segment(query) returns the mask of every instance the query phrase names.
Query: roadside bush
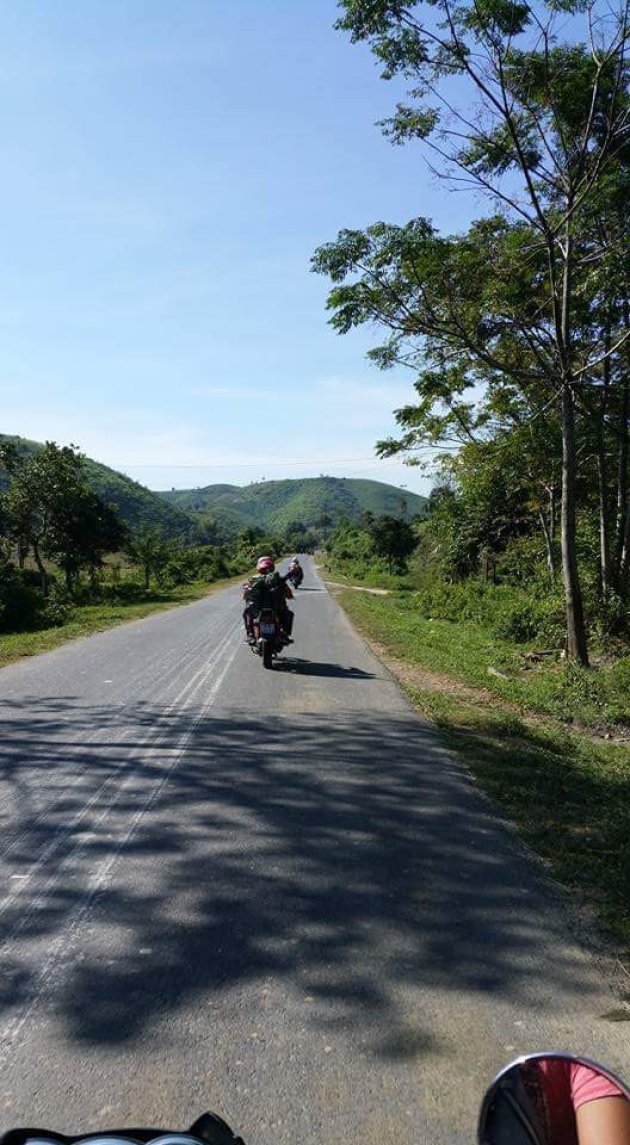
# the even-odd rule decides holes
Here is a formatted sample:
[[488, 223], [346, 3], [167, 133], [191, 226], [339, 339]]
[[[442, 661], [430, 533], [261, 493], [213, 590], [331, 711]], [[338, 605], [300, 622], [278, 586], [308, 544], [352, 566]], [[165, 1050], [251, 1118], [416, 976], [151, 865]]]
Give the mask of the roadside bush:
[[114, 579], [108, 580], [103, 572], [96, 577], [88, 581], [78, 580], [74, 584], [72, 592], [72, 600], [75, 605], [91, 605], [124, 602], [133, 602], [144, 599], [147, 595], [143, 585], [137, 578], [137, 573], [124, 580]]
[[[147, 595], [143, 585], [137, 581], [129, 580], [118, 584], [106, 584], [101, 586], [99, 598], [104, 602], [118, 603], [116, 602], [133, 603], [145, 599]], [[90, 597], [90, 602], [94, 602], [94, 597]]]
[[519, 643], [537, 641], [551, 648], [561, 649], [564, 644], [566, 625], [563, 602], [556, 594], [547, 596], [536, 596], [531, 593], [521, 596], [512, 590], [507, 590], [504, 598], [497, 601], [497, 610], [490, 629], [493, 637]]
[[40, 614], [40, 627], [56, 627], [65, 624], [72, 616], [74, 609], [74, 602], [68, 591], [64, 586], [53, 583], [50, 588], [47, 596], [43, 598], [44, 604]]
[[72, 604], [65, 589], [53, 582], [50, 587], [48, 596], [44, 596], [41, 590], [32, 583], [32, 576], [24, 573], [7, 564], [0, 567], [0, 631], [6, 633], [22, 631], [32, 631], [61, 625], [68, 620], [72, 612]]
[[177, 550], [158, 572], [156, 578], [160, 587], [169, 588], [201, 581], [210, 583], [232, 574], [232, 563], [237, 565], [236, 571], [240, 571], [244, 564], [243, 557], [235, 561], [228, 560], [223, 550], [216, 546], [207, 546]]
[[574, 721], [592, 726], [630, 725], [630, 714], [628, 703], [630, 692], [630, 657], [626, 657], [613, 666], [594, 667], [587, 669], [571, 661], [561, 666], [561, 670], [547, 676], [545, 695], [545, 709], [558, 719]]
[[24, 584], [17, 577], [11, 581], [4, 579], [0, 589], [0, 631], [7, 633], [22, 630], [31, 631], [41, 626], [41, 616], [44, 600], [42, 593], [37, 589]]
[[451, 584], [439, 579], [415, 595], [416, 605], [424, 617], [452, 621], [471, 621], [486, 627], [494, 638], [522, 643], [538, 640], [552, 647], [562, 647], [565, 627], [563, 603], [560, 594], [532, 584], [527, 590], [508, 585], [494, 585], [475, 578]]

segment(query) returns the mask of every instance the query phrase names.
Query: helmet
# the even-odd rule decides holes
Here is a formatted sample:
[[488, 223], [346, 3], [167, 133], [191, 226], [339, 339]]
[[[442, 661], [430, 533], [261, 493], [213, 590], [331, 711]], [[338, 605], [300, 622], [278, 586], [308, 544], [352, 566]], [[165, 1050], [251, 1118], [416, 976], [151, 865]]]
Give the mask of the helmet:
[[299, 559], [297, 555], [292, 558], [291, 563], [291, 564], [295, 565], [299, 565]]
[[273, 571], [275, 568], [274, 560], [268, 556], [262, 556], [257, 563], [257, 572], [262, 573]]

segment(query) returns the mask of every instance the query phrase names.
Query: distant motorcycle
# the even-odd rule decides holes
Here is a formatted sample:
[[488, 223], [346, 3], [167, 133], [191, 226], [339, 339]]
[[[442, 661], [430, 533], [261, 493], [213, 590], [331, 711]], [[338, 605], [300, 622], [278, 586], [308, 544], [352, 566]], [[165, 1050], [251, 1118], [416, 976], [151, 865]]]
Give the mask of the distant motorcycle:
[[299, 588], [303, 581], [304, 577], [303, 569], [299, 566], [293, 566], [288, 570], [287, 578], [291, 583], [295, 589]]

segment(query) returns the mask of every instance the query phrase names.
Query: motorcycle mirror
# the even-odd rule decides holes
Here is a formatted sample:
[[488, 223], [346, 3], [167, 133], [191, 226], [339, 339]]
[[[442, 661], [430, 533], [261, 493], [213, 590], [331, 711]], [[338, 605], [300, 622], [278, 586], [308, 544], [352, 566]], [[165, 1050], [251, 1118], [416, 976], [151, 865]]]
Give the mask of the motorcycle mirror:
[[630, 1145], [630, 1091], [627, 1085], [606, 1067], [589, 1059], [556, 1052], [546, 1052], [521, 1057], [499, 1073], [486, 1093], [482, 1103], [478, 1127], [478, 1145]]

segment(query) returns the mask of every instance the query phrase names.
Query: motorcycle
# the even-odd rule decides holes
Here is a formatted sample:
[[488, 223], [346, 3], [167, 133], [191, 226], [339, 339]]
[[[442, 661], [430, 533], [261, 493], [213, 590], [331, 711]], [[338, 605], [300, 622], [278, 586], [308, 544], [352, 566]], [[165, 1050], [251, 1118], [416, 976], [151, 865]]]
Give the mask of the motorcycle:
[[264, 607], [253, 617], [252, 626], [252, 639], [250, 646], [255, 654], [260, 656], [266, 669], [272, 669], [274, 656], [278, 656], [284, 649], [286, 644], [283, 632], [277, 616], [272, 608]]
[[[482, 1101], [477, 1134], [478, 1145], [630, 1145], [630, 1091], [624, 1082], [606, 1067], [592, 1060], [558, 1052], [543, 1052], [520, 1057], [500, 1072], [489, 1087]], [[150, 1145], [244, 1145], [243, 1141], [220, 1116], [207, 1112], [200, 1117], [185, 1131], [141, 1128], [106, 1130], [68, 1137], [50, 1130], [30, 1128], [11, 1129], [0, 1136], [0, 1145]]]
[[303, 581], [304, 577], [303, 569], [299, 566], [293, 566], [288, 570], [287, 578], [296, 589], [299, 588]]

